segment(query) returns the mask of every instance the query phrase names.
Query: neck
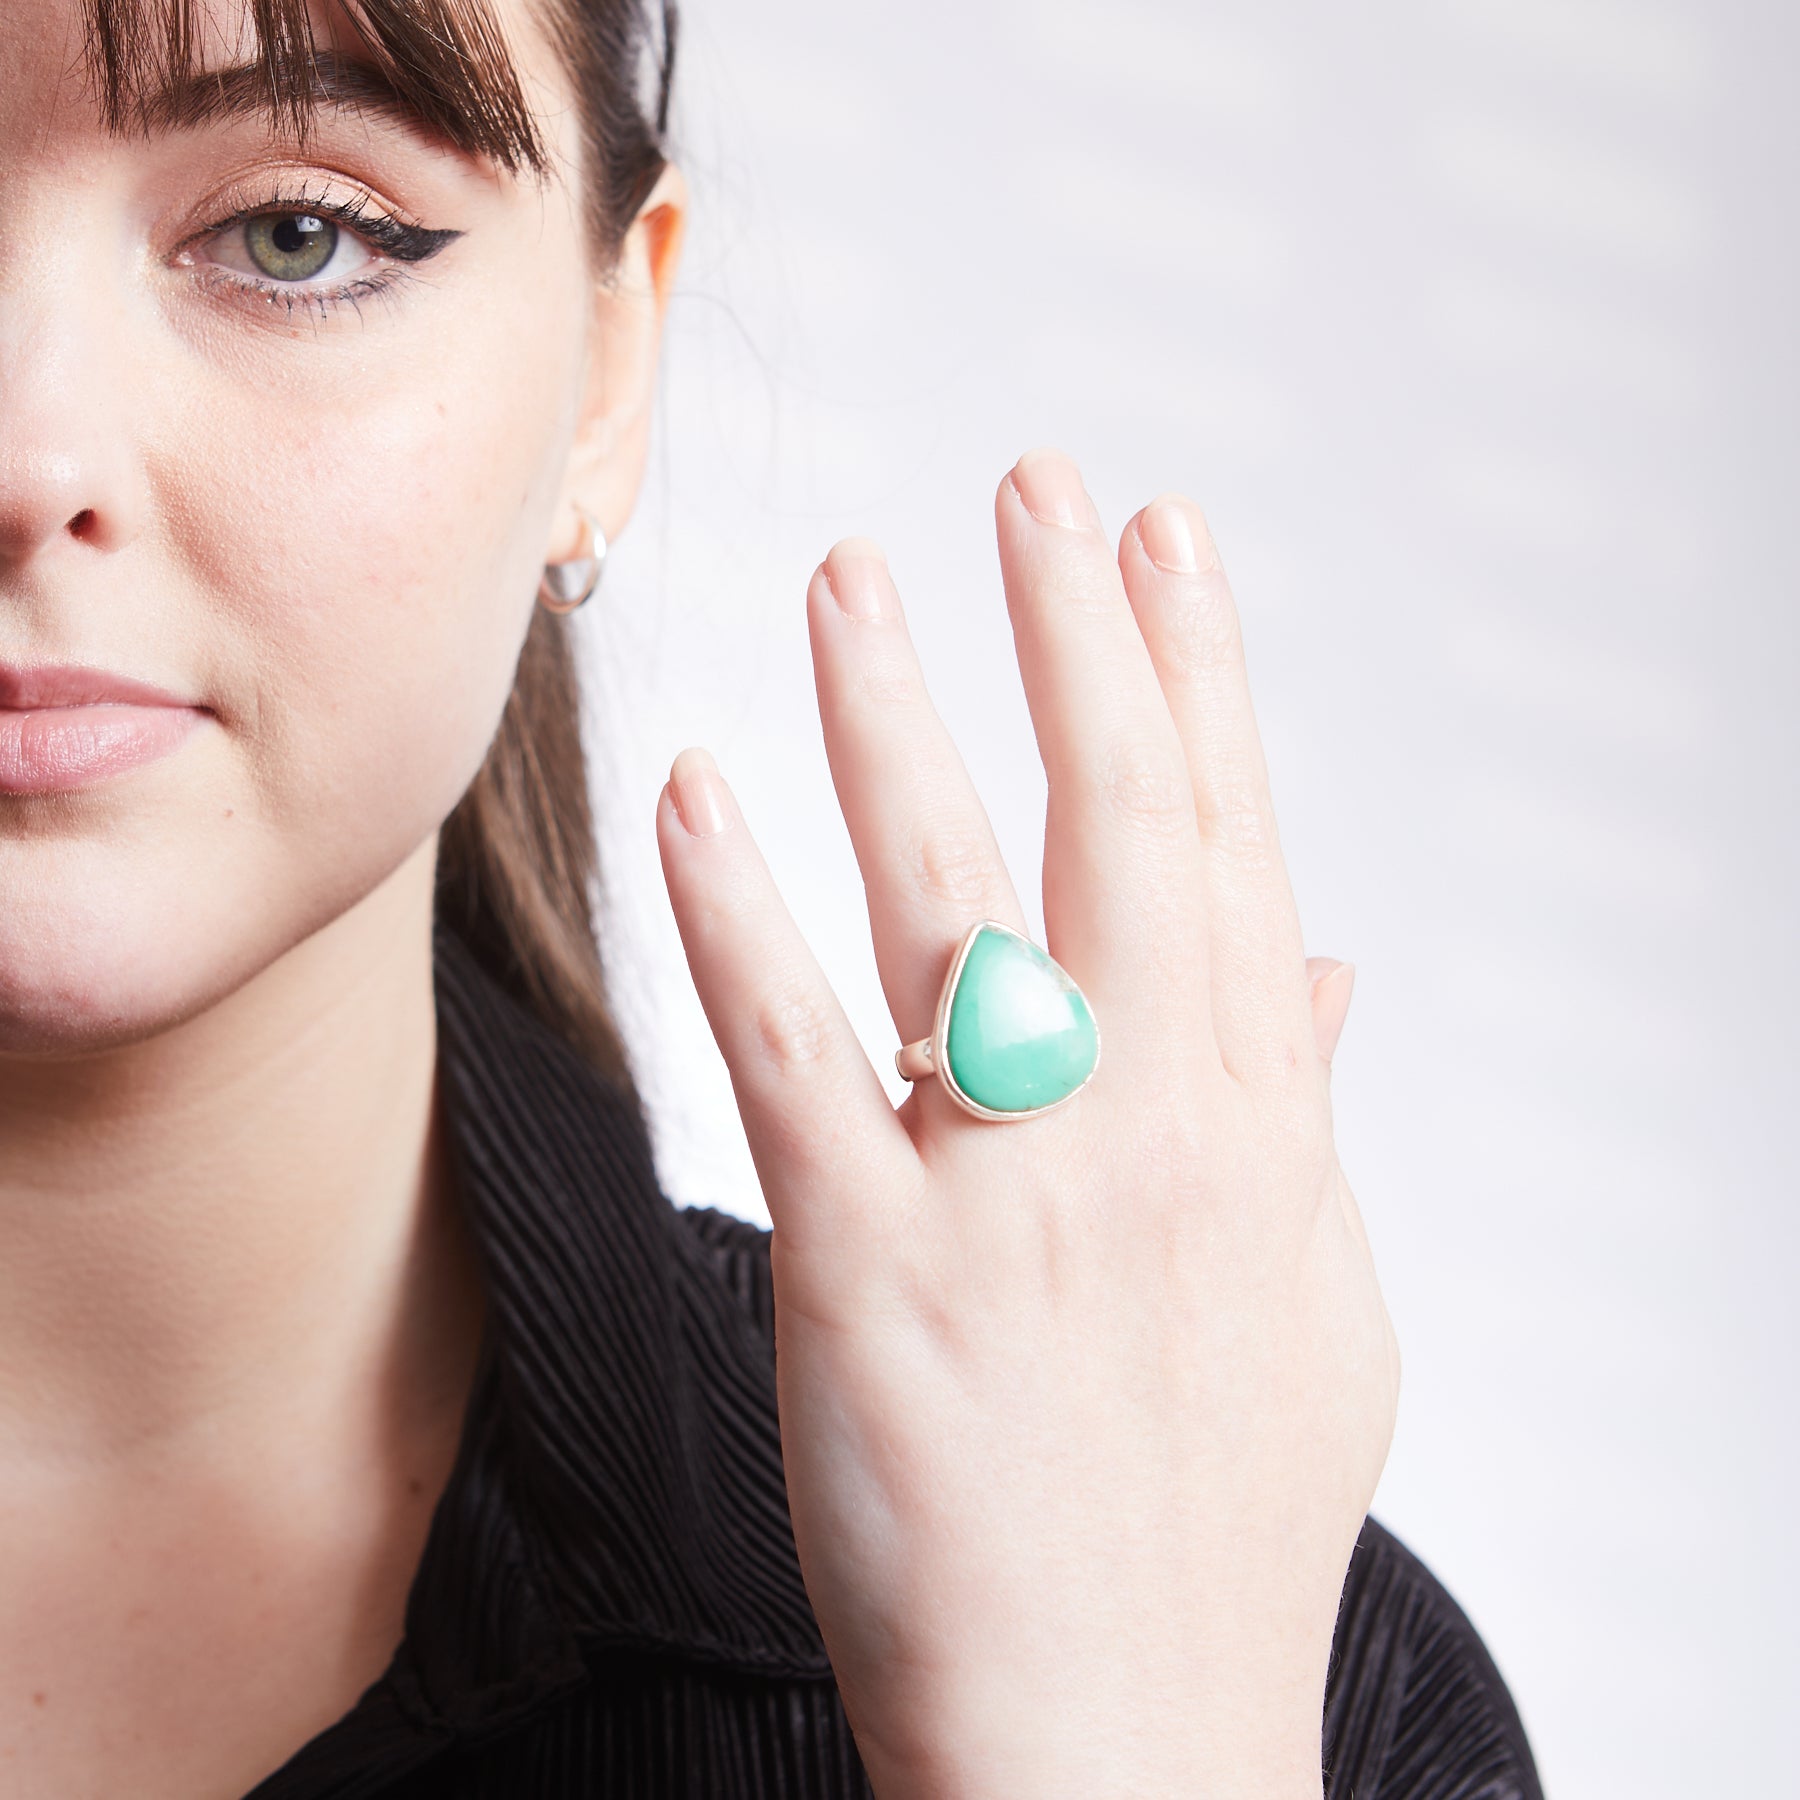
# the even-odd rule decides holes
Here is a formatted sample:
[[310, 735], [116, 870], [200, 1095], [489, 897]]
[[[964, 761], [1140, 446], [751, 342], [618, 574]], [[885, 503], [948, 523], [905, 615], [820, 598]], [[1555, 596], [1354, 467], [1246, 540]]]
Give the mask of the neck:
[[367, 1448], [406, 1432], [412, 1415], [439, 1414], [465, 1383], [479, 1329], [479, 1288], [449, 1179], [437, 1090], [431, 935], [432, 842], [370, 897], [283, 955], [224, 1000], [148, 1040], [75, 1059], [0, 1058], [0, 1446], [57, 1463], [135, 1463], [173, 1453], [189, 1458], [219, 1446], [241, 1459], [246, 1437], [319, 1443], [309, 1424]]

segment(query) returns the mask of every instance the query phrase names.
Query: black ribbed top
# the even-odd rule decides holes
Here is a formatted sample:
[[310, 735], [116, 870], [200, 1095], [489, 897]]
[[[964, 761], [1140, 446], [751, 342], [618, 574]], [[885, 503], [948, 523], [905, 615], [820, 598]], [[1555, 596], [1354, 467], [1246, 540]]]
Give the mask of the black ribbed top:
[[[442, 1082], [462, 1198], [479, 1248], [488, 1299], [486, 1332], [457, 1457], [410, 1591], [404, 1638], [385, 1673], [345, 1714], [256, 1787], [250, 1800], [575, 1800], [601, 1796], [680, 1800], [840, 1800], [870, 1794], [801, 1578], [787, 1511], [777, 1420], [768, 1232], [713, 1209], [677, 1209], [659, 1190], [644, 1118], [627, 1092], [595, 1073], [485, 973], [458, 939], [440, 926], [435, 956]], [[1371, 1516], [1360, 1533], [1344, 1588], [1322, 1719], [1327, 1800], [1543, 1800], [1530, 1751], [1509, 1691], [1466, 1615], [1422, 1563]]]

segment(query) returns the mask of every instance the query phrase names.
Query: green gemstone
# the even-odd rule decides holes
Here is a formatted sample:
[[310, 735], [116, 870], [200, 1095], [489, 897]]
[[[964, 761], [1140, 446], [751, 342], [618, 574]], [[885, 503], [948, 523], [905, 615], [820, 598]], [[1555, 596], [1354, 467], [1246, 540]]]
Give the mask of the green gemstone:
[[949, 1005], [945, 1054], [955, 1085], [976, 1104], [997, 1112], [1024, 1112], [1054, 1104], [1076, 1090], [1094, 1069], [1098, 1053], [1097, 1027], [1084, 996], [1066, 972], [1036, 944], [1012, 932], [984, 924], [976, 933], [961, 964]]

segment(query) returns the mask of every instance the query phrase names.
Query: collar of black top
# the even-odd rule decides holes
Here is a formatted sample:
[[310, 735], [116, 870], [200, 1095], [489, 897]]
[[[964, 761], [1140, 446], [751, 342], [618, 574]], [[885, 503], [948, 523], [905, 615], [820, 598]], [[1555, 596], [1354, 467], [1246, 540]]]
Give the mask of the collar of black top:
[[388, 1677], [404, 1707], [441, 1727], [491, 1727], [585, 1675], [584, 1658], [598, 1651], [638, 1651], [787, 1677], [830, 1673], [799, 1570], [782, 1480], [772, 1345], [656, 1180], [643, 1114], [627, 1090], [597, 1073], [501, 986], [442, 924], [434, 940], [440, 1083], [461, 1195], [481, 1256], [488, 1299], [487, 1330], [459, 1451], [409, 1597], [405, 1642]]

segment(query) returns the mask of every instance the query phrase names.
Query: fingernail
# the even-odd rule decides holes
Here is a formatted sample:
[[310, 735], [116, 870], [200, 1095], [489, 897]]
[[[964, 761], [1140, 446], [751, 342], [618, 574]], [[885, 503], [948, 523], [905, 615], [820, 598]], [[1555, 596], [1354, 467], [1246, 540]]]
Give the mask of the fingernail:
[[1344, 990], [1346, 1007], [1355, 979], [1355, 964], [1336, 960], [1330, 967], [1323, 970], [1314, 978], [1312, 985], [1316, 991], [1327, 982], [1335, 983]]
[[1164, 497], [1151, 503], [1139, 519], [1139, 537], [1148, 556], [1159, 567], [1167, 571], [1187, 575], [1198, 573], [1199, 561], [1194, 535], [1185, 510], [1177, 500]]
[[879, 618], [885, 610], [885, 591], [889, 577], [885, 557], [878, 545], [868, 538], [848, 538], [836, 544], [823, 566], [827, 582], [843, 614], [854, 619]]
[[729, 797], [710, 753], [700, 746], [685, 748], [673, 761], [670, 778], [671, 793], [682, 824], [691, 836], [702, 837], [719, 834], [728, 827], [731, 817]]
[[1336, 1018], [1327, 1017], [1323, 1024], [1324, 1035], [1317, 1041], [1321, 1058], [1328, 1064], [1333, 1061], [1347, 1017], [1355, 975], [1354, 964], [1338, 963], [1322, 975], [1315, 984], [1315, 995], [1329, 984], [1334, 988], [1334, 998], [1331, 1004], [1336, 1014]]
[[1075, 463], [1063, 453], [1052, 449], [1036, 449], [1021, 457], [1012, 472], [1013, 483], [1028, 511], [1041, 522], [1077, 529], [1101, 529], [1099, 513], [1087, 492]]

